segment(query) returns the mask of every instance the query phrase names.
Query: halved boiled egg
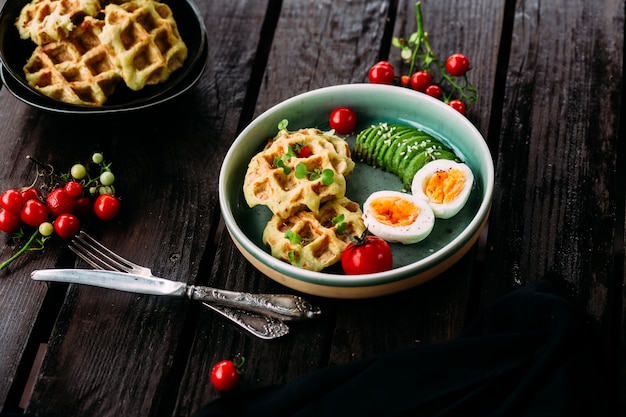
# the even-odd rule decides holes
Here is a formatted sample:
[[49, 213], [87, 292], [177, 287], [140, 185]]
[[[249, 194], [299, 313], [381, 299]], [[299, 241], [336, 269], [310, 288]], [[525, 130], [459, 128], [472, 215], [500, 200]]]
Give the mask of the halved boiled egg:
[[378, 191], [371, 194], [363, 205], [363, 222], [371, 233], [389, 242], [398, 242], [404, 244], [410, 244], [418, 242], [426, 238], [434, 228], [435, 216], [427, 202], [420, 198], [410, 194], [394, 191]]
[[474, 178], [472, 171], [466, 164], [448, 160], [441, 159], [429, 162], [417, 172], [413, 180], [411, 190], [413, 194], [426, 200], [432, 209], [437, 218], [446, 219], [450, 218], [457, 214], [464, 206], [469, 198], [473, 184]]

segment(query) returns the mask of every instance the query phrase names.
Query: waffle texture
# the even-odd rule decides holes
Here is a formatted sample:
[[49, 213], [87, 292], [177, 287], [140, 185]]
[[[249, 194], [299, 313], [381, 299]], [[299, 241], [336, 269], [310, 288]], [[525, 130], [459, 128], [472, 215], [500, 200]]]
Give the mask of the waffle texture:
[[156, 84], [166, 81], [172, 72], [180, 68], [187, 58], [188, 50], [180, 35], [171, 10], [166, 4], [148, 0], [135, 0], [119, 4], [110, 4], [105, 7], [105, 24], [102, 34], [102, 38], [105, 43], [110, 44], [115, 52], [121, 75], [128, 87], [137, 91], [147, 85]]
[[[276, 137], [270, 139], [264, 149], [251, 159], [244, 179], [243, 192], [248, 206], [265, 205], [274, 213], [264, 229], [262, 239], [264, 244], [268, 245], [273, 257], [307, 270], [320, 271], [340, 261], [343, 252], [350, 241], [350, 236], [361, 236], [366, 229], [359, 204], [346, 197], [346, 179], [354, 170], [356, 164], [352, 161], [348, 142], [332, 133], [313, 128], [308, 128], [295, 131], [281, 130]], [[321, 172], [332, 172], [332, 181], [325, 181]]]
[[31, 86], [53, 99], [77, 105], [103, 105], [114, 92], [116, 85], [123, 81], [131, 90], [137, 91], [148, 85], [158, 84], [167, 81], [172, 73], [182, 67], [188, 55], [188, 49], [180, 35], [171, 9], [166, 4], [153, 0], [89, 0], [34, 0], [22, 9], [15, 25], [23, 39], [31, 39], [37, 46], [23, 68], [26, 79]]
[[[263, 151], [254, 156], [249, 164], [244, 182], [244, 195], [249, 206], [253, 207], [259, 204], [268, 206], [273, 213], [282, 218], [286, 218], [304, 209], [316, 212], [322, 203], [337, 198], [345, 197], [346, 179], [352, 172], [355, 165], [351, 158], [348, 144], [341, 138], [314, 128], [309, 128], [291, 132], [283, 130], [269, 142]], [[295, 175], [297, 164], [304, 164], [308, 172], [321, 172], [326, 169], [333, 170], [333, 182], [325, 186], [321, 177], [314, 179], [310, 175], [300, 179]], [[309, 148], [311, 155], [304, 157], [293, 156], [285, 158], [296, 149], [305, 146]], [[276, 162], [281, 160], [283, 167]]]
[[97, 0], [36, 0], [24, 6], [20, 13], [16, 23], [21, 39], [30, 39], [38, 45], [43, 45], [51, 42], [65, 39], [80, 23], [85, 16], [96, 16], [100, 9], [100, 2]]
[[[331, 200], [323, 204], [317, 212], [312, 212], [304, 210], [298, 212], [286, 219], [274, 215], [265, 227], [263, 235], [263, 242], [269, 246], [274, 257], [285, 261], [302, 268], [314, 271], [320, 271], [340, 261], [343, 252], [350, 241], [349, 236], [360, 236], [365, 230], [365, 226], [362, 220], [362, 213], [358, 203], [351, 201], [346, 197]], [[298, 239], [291, 239], [286, 234], [288, 230], [297, 235]], [[341, 216], [344, 230], [339, 230], [339, 223], [334, 221]]]
[[114, 91], [117, 84], [121, 77], [115, 63], [115, 58], [110, 47], [102, 43], [99, 37], [104, 23], [89, 16], [65, 39], [52, 42], [37, 47], [24, 67], [25, 76], [29, 84], [48, 96], [61, 101], [74, 104], [95, 105], [102, 105]]

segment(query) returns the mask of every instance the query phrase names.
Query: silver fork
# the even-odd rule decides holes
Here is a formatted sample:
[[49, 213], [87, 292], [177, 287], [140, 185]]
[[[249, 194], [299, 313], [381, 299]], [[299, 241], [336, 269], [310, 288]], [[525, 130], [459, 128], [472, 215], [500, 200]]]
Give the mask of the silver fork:
[[[129, 261], [107, 248], [85, 232], [81, 231], [69, 244], [69, 249], [84, 261], [95, 269], [116, 271], [150, 277], [155, 277], [150, 269]], [[214, 305], [203, 301], [203, 305], [218, 313], [252, 334], [263, 339], [274, 339], [288, 334], [289, 328], [281, 319], [256, 312], [218, 305]]]

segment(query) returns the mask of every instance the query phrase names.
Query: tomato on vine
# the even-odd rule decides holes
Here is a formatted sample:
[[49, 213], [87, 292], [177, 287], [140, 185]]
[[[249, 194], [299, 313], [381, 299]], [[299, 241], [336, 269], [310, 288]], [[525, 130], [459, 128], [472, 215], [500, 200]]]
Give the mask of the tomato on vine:
[[[476, 87], [468, 80], [467, 73], [471, 68], [469, 60], [466, 55], [459, 53], [452, 54], [445, 62], [439, 60], [428, 40], [428, 33], [425, 29], [420, 0], [415, 4], [416, 16], [416, 31], [407, 36], [397, 37], [392, 37], [392, 46], [400, 50], [400, 56], [403, 62], [409, 64], [408, 75], [400, 75], [401, 86], [412, 88], [442, 100], [447, 103], [453, 99], [463, 102], [463, 107], [472, 105], [479, 99]], [[430, 80], [425, 73], [430, 73]], [[459, 109], [458, 105], [452, 106]], [[461, 112], [465, 115], [465, 109]]]
[[22, 223], [19, 216], [13, 212], [6, 209], [0, 207], [0, 231], [7, 233], [13, 233], [17, 232], [20, 228]]
[[445, 66], [447, 71], [451, 76], [456, 77], [461, 77], [465, 75], [470, 68], [470, 64], [469, 60], [465, 55], [460, 53], [457, 53], [450, 56], [447, 60]]
[[32, 199], [42, 200], [42, 196], [41, 192], [37, 189], [30, 187], [23, 190], [22, 189], [22, 194], [24, 202], [25, 202]]
[[423, 92], [431, 85], [433, 81], [432, 77], [430, 73], [426, 71], [418, 71], [413, 74], [410, 79], [412, 88], [417, 91]]
[[211, 371], [210, 377], [212, 385], [219, 391], [224, 392], [233, 390], [239, 385], [241, 377], [242, 369], [244, 362], [244, 358], [240, 356], [240, 360], [238, 364], [231, 360], [223, 360], [214, 365]]
[[52, 223], [45, 221], [46, 222], [41, 223], [38, 228], [38, 232], [44, 237], [51, 236], [54, 231], [54, 227]]
[[120, 202], [116, 197], [109, 194], [103, 194], [98, 196], [93, 206], [94, 212], [97, 217], [102, 220], [110, 220], [114, 218], [118, 213], [120, 208]]
[[23, 222], [28, 225], [34, 227], [38, 227], [42, 223], [47, 220], [49, 213], [44, 203], [39, 200], [35, 199], [30, 199], [24, 203], [22, 210], [20, 212], [20, 217]]
[[80, 222], [78, 218], [73, 214], [69, 213], [65, 213], [60, 215], [55, 219], [53, 224], [54, 230], [57, 235], [63, 239], [69, 239], [75, 236], [79, 232], [80, 228]]
[[466, 107], [464, 103], [462, 101], [458, 100], [451, 100], [448, 104], [460, 113], [464, 115], [465, 115], [466, 111]]
[[76, 199], [76, 204], [75, 213], [78, 217], [82, 219], [86, 218], [93, 213], [93, 208], [94, 204], [92, 200], [88, 197], [80, 197]]
[[330, 113], [329, 124], [330, 128], [335, 130], [338, 134], [348, 134], [354, 131], [357, 123], [357, 117], [355, 112], [351, 108], [345, 107], [339, 107], [335, 109]]
[[368, 76], [370, 82], [374, 84], [385, 84], [389, 85], [393, 84], [395, 79], [395, 75], [393, 67], [388, 61], [380, 61], [372, 66], [369, 71]]
[[73, 198], [77, 198], [78, 197], [82, 194], [83, 188], [81, 184], [75, 181], [68, 181], [63, 188], [66, 194], [71, 197]]
[[341, 261], [344, 272], [350, 275], [366, 274], [382, 272], [392, 269], [393, 265], [393, 257], [391, 249], [388, 243], [381, 238], [371, 235], [367, 235], [367, 230], [363, 235], [348, 244], [342, 255]]
[[430, 96], [439, 99], [441, 99], [443, 95], [443, 92], [440, 86], [436, 85], [431, 85], [426, 88], [425, 93]]
[[[28, 251], [43, 249], [48, 238], [55, 234], [64, 239], [69, 239], [77, 234], [81, 226], [80, 218], [85, 218], [96, 210], [99, 218], [107, 220], [112, 219], [119, 212], [119, 200], [114, 196], [115, 192], [114, 186], [115, 176], [101, 153], [94, 153], [88, 166], [78, 163], [73, 165], [69, 171], [57, 174], [52, 165], [41, 162], [29, 155], [27, 158], [36, 164], [37, 174], [34, 183], [19, 189], [10, 189], [0, 193], [0, 231], [14, 235], [14, 239], [20, 240], [24, 237], [25, 242], [19, 250], [8, 259], [0, 263], [0, 269], [3, 269], [20, 256]], [[43, 178], [41, 185], [37, 183]]]
[[64, 213], [73, 213], [75, 209], [76, 203], [75, 198], [69, 195], [64, 188], [56, 188], [50, 192], [46, 198], [46, 206], [50, 214], [55, 217], [60, 215]]
[[24, 200], [22, 193], [19, 191], [14, 189], [10, 189], [3, 192], [0, 196], [0, 207], [1, 207], [14, 213], [19, 213], [22, 207]]

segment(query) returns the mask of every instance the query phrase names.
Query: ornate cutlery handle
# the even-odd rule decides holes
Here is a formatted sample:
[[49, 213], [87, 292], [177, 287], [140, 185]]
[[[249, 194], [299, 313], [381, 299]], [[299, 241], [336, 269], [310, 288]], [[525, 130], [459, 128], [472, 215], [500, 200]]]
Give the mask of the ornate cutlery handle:
[[250, 312], [227, 307], [212, 305], [204, 302], [203, 305], [220, 314], [233, 322], [252, 334], [262, 339], [273, 339], [281, 337], [289, 333], [289, 327], [280, 320], [275, 318]]
[[321, 314], [321, 310], [299, 296], [278, 294], [255, 294], [243, 292], [238, 292], [199, 286], [189, 286], [187, 289], [187, 296], [191, 299], [200, 300], [210, 304], [218, 305], [240, 309], [274, 317], [284, 320], [293, 320], [313, 318], [317, 317]]

